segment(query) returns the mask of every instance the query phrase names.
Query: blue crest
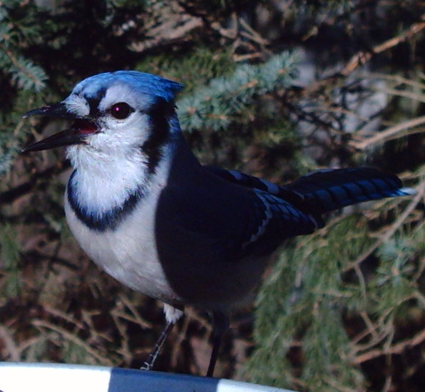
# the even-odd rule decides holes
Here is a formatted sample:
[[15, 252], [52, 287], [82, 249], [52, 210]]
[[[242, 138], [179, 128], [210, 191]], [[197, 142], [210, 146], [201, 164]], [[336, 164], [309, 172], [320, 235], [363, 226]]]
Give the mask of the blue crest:
[[116, 71], [114, 72], [110, 72], [98, 74], [87, 78], [77, 84], [72, 93], [78, 95], [82, 92], [87, 96], [96, 96], [99, 91], [102, 90], [107, 89], [116, 83], [127, 84], [131, 86], [139, 91], [148, 95], [162, 97], [165, 101], [170, 102], [174, 100], [176, 93], [180, 91], [183, 87], [181, 84], [161, 77], [156, 75], [135, 71]]

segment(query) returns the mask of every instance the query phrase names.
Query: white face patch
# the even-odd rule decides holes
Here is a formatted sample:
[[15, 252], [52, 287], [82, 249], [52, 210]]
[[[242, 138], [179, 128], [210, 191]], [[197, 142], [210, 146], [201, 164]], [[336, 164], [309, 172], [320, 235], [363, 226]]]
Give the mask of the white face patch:
[[[143, 188], [148, 191], [147, 186], [153, 181], [152, 176], [158, 176], [161, 170], [163, 156], [172, 154], [172, 143], [169, 145], [169, 132], [180, 132], [178, 121], [174, 113], [168, 119], [165, 111], [163, 121], [156, 122], [151, 112], [157, 103], [173, 106], [173, 102], [166, 103], [162, 97], [145, 88], [137, 89], [130, 79], [116, 78], [108, 74], [104, 83], [89, 78], [77, 85], [71, 95], [64, 101], [69, 111], [96, 124], [98, 132], [87, 134], [81, 144], [71, 146], [67, 148], [67, 155], [76, 171], [73, 181], [73, 187], [76, 199], [86, 208], [100, 213], [120, 206], [138, 189]], [[130, 106], [123, 117], [114, 116], [113, 106], [122, 103]], [[165, 179], [168, 174], [162, 173]]]
[[87, 140], [89, 146], [98, 151], [101, 151], [107, 154], [111, 154], [130, 153], [130, 151], [143, 145], [150, 135], [152, 130], [151, 129], [148, 115], [140, 112], [134, 112], [126, 119], [122, 120], [118, 120], [109, 115], [102, 117], [98, 123], [100, 127], [100, 133], [90, 136]]
[[120, 83], [116, 83], [108, 88], [104, 97], [99, 104], [99, 109], [102, 113], [105, 112], [113, 105], [120, 102], [124, 102], [131, 106], [134, 110], [143, 112], [147, 112], [152, 106], [155, 98], [151, 95], [145, 94], [140, 92], [133, 89], [129, 85]]
[[[148, 139], [151, 134], [151, 123], [149, 114], [146, 113], [153, 103], [154, 98], [146, 94], [142, 94], [136, 91], [127, 85], [118, 83], [109, 87], [99, 102], [96, 102], [97, 106], [93, 107], [91, 100], [90, 95], [86, 98], [85, 90], [74, 92], [67, 98], [63, 101], [69, 111], [75, 114], [79, 117], [96, 116], [93, 120], [99, 128], [100, 132], [89, 135], [86, 139], [86, 143], [83, 148], [88, 155], [91, 151], [97, 156], [102, 153], [108, 155], [133, 153], [133, 148], [139, 148]], [[109, 110], [112, 106], [123, 102], [130, 106], [131, 111], [128, 117], [121, 119], [114, 117]], [[74, 156], [80, 152], [80, 147], [70, 155]]]
[[90, 112], [90, 108], [88, 103], [87, 100], [75, 94], [72, 94], [66, 98], [63, 102], [65, 104], [68, 111], [82, 117], [88, 116]]

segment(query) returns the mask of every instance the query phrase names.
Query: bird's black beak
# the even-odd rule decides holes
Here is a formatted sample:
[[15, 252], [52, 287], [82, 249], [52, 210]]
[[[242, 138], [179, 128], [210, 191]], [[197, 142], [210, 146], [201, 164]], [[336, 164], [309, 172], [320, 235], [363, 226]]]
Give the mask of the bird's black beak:
[[34, 109], [24, 114], [22, 118], [27, 118], [31, 116], [38, 115], [58, 118], [75, 119], [78, 117], [73, 113], [68, 111], [65, 104], [62, 102]]
[[51, 117], [68, 119], [73, 120], [72, 126], [69, 128], [37, 142], [31, 144], [22, 150], [23, 153], [28, 152], [45, 150], [57, 147], [86, 143], [87, 136], [99, 132], [98, 127], [95, 122], [80, 117], [73, 113], [68, 111], [64, 103], [63, 102], [47, 106], [46, 106], [29, 111], [22, 117], [27, 118], [34, 115], [39, 115]]

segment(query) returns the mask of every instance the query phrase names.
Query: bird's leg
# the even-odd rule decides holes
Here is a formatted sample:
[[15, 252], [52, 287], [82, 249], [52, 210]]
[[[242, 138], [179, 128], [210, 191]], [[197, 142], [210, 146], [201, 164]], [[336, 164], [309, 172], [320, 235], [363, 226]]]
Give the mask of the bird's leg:
[[227, 316], [222, 313], [218, 312], [214, 312], [212, 318], [213, 316], [213, 331], [212, 342], [213, 346], [207, 373], [206, 377], [213, 377], [215, 367], [218, 357], [220, 347], [222, 339], [225, 333], [229, 327], [229, 320]]
[[164, 304], [164, 310], [166, 321], [166, 325], [159, 337], [156, 343], [147, 360], [141, 368], [143, 370], [151, 370], [167, 338], [177, 321], [182, 317], [183, 313], [183, 308], [180, 309], [174, 306]]
[[167, 321], [165, 328], [164, 328], [155, 344], [154, 348], [153, 349], [150, 353], [148, 359], [144, 363], [142, 367], [140, 368], [143, 370], [151, 370], [167, 338], [173, 328], [175, 324], [175, 322], [171, 321]]

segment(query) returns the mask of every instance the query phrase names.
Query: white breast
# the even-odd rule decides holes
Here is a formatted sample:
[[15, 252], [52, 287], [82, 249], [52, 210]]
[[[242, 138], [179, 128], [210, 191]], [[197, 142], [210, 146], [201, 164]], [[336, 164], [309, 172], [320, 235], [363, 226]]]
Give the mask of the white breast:
[[77, 218], [65, 196], [65, 211], [69, 227], [82, 248], [95, 263], [113, 277], [125, 285], [154, 298], [173, 303], [179, 300], [168, 283], [159, 260], [155, 245], [154, 230], [154, 219], [156, 207], [155, 197], [152, 193], [148, 198], [143, 200], [129, 217], [120, 225], [118, 230], [102, 232], [97, 232], [90, 229]]
[[[157, 254], [155, 236], [155, 214], [159, 194], [167, 182], [169, 170], [169, 161], [163, 160], [157, 168], [156, 174], [152, 176], [146, 189], [146, 194], [138, 203], [133, 211], [125, 217], [116, 229], [99, 232], [91, 229], [84, 224], [76, 215], [69, 204], [67, 194], [65, 198], [65, 211], [68, 224], [78, 243], [93, 261], [110, 275], [128, 287], [152, 297], [170, 303], [180, 302], [178, 296], [174, 293], [167, 280]], [[69, 153], [75, 162], [78, 158], [78, 196], [82, 203], [100, 211], [113, 208], [123, 202], [128, 193], [129, 182], [137, 184], [136, 179], [143, 184], [145, 169], [142, 160], [134, 156], [122, 158], [118, 166], [113, 160], [114, 154], [104, 156], [105, 163], [91, 152], [83, 155], [79, 149], [74, 149]], [[86, 161], [93, 164], [97, 170], [89, 170], [85, 167]], [[124, 180], [128, 182], [123, 184]]]

